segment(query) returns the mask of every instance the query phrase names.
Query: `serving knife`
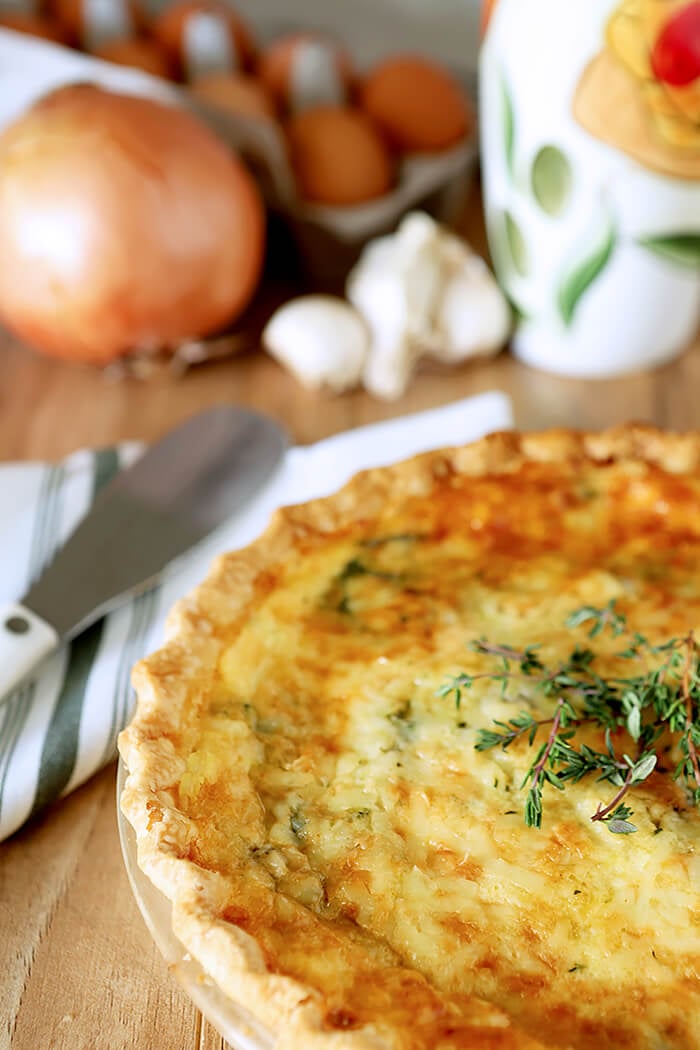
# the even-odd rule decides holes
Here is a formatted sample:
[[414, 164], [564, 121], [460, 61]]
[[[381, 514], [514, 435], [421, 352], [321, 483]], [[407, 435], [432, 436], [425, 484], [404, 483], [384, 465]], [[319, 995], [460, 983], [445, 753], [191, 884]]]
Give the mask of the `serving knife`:
[[17, 603], [0, 604], [0, 703], [56, 648], [68, 641], [124, 601], [154, 585], [164, 570], [251, 498], [271, 475], [288, 445], [284, 429], [267, 417], [236, 406], [217, 406], [195, 416], [150, 447], [135, 463], [123, 470], [99, 493], [89, 511], [37, 580]]

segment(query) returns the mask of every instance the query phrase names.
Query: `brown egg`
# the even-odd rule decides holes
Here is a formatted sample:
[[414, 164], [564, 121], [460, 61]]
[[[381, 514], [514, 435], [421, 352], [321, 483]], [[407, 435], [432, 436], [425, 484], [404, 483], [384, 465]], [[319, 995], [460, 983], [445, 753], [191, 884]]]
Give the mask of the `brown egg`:
[[89, 52], [113, 39], [126, 37], [136, 33], [145, 23], [145, 15], [136, 0], [113, 0], [109, 4], [97, 3], [92, 0], [47, 0], [47, 9], [68, 31], [78, 45]]
[[5, 11], [0, 13], [0, 27], [33, 36], [64, 45], [70, 45], [72, 41], [70, 32], [62, 25], [51, 17], [30, 13]]
[[260, 59], [258, 67], [258, 75], [281, 109], [291, 112], [297, 112], [316, 105], [341, 104], [348, 100], [352, 79], [352, 67], [350, 59], [344, 49], [331, 39], [315, 33], [294, 33], [278, 39], [265, 50]]
[[112, 40], [105, 44], [92, 50], [92, 54], [96, 57], [109, 62], [141, 70], [152, 75], [168, 79], [174, 79], [174, 72], [167, 54], [157, 42], [133, 37]]
[[272, 120], [276, 120], [276, 110], [272, 99], [262, 84], [253, 76], [237, 73], [212, 73], [196, 80], [190, 86], [190, 93], [196, 98], [207, 104], [231, 113]]
[[289, 120], [287, 130], [292, 165], [297, 179], [300, 195], [310, 201], [332, 205], [348, 205], [362, 202], [385, 195], [392, 188], [395, 173], [393, 160], [385, 143], [368, 117], [362, 111], [340, 106], [323, 106], [300, 113]]
[[184, 80], [190, 81], [209, 73], [218, 72], [231, 72], [252, 69], [255, 59], [255, 48], [251, 32], [241, 18], [222, 0], [178, 0], [163, 11], [154, 21], [151, 28], [152, 35], [166, 50]]
[[381, 129], [392, 146], [400, 152], [427, 152], [447, 149], [462, 140], [473, 127], [474, 119], [470, 101], [458, 81], [446, 70], [439, 65], [420, 57], [408, 56], [396, 56], [381, 63], [366, 77], [360, 88], [360, 104]]

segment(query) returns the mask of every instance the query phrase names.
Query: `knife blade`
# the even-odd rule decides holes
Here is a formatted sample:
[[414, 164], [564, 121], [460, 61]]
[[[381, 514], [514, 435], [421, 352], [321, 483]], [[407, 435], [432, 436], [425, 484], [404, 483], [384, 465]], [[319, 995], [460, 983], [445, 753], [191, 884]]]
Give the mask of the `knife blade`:
[[153, 586], [163, 571], [251, 498], [271, 475], [289, 443], [283, 429], [270, 418], [237, 406], [220, 405], [194, 416], [145, 451], [135, 463], [122, 471], [99, 493], [90, 510], [21, 600], [0, 607], [0, 704], [48, 654], [127, 599]]

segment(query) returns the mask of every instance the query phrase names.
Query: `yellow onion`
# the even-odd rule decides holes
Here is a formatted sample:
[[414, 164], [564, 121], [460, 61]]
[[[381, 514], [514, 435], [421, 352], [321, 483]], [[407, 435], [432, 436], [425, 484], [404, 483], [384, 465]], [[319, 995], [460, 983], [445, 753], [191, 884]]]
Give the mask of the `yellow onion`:
[[172, 349], [185, 340], [206, 335], [231, 324], [247, 305], [259, 280], [264, 252], [264, 210], [256, 185], [244, 166], [201, 122], [183, 110], [143, 98], [117, 94], [86, 84], [61, 88], [42, 99], [0, 136], [0, 320], [23, 340], [49, 355], [103, 364], [130, 351]]

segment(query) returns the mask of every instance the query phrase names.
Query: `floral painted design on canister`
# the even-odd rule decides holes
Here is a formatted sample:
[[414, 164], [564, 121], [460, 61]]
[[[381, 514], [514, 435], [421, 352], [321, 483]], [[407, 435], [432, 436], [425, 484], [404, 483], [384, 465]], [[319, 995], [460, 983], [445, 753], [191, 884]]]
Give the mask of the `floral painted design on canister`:
[[691, 179], [700, 179], [700, 0], [622, 0], [607, 23], [605, 45], [587, 67], [578, 84], [574, 100], [574, 114], [582, 125], [599, 139], [623, 150], [642, 164], [662, 174]]
[[487, 225], [495, 268], [518, 316], [513, 352], [525, 361], [547, 370], [579, 376], [605, 376], [659, 364], [673, 357], [691, 341], [700, 320], [700, 0], [493, 0], [485, 6], [480, 85], [483, 178]]

